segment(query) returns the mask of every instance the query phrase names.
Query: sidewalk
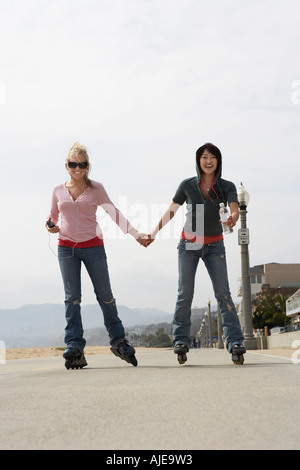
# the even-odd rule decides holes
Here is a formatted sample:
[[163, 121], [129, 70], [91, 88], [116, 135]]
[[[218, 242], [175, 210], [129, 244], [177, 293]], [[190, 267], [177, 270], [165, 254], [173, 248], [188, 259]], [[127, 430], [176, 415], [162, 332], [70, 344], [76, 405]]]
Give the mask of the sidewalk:
[[251, 350], [247, 351], [250, 353], [260, 354], [269, 356], [274, 357], [278, 357], [287, 359], [291, 359], [293, 354], [296, 350], [296, 349], [289, 348], [283, 349], [276, 348], [278, 349], [269, 349]]

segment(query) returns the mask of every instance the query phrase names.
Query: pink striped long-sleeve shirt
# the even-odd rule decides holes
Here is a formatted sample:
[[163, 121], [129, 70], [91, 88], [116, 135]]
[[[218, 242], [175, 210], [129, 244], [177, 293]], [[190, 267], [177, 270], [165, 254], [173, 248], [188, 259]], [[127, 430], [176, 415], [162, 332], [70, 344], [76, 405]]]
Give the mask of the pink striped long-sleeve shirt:
[[110, 199], [103, 185], [97, 181], [92, 181], [92, 187], [89, 187], [74, 201], [65, 184], [60, 184], [53, 189], [50, 217], [53, 223], [57, 224], [60, 216], [60, 225], [59, 240], [64, 241], [69, 241], [76, 244], [88, 241], [96, 238], [103, 239], [103, 234], [97, 220], [96, 214], [98, 206], [101, 206], [124, 233], [128, 233], [133, 227], [122, 213], [118, 210]]

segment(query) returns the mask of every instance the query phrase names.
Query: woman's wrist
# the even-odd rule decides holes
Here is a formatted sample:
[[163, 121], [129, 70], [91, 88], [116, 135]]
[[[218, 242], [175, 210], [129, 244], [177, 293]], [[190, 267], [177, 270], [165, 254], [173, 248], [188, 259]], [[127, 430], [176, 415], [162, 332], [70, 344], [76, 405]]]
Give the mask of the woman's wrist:
[[129, 234], [135, 238], [138, 238], [139, 237], [139, 233], [135, 228], [131, 228], [128, 232]]

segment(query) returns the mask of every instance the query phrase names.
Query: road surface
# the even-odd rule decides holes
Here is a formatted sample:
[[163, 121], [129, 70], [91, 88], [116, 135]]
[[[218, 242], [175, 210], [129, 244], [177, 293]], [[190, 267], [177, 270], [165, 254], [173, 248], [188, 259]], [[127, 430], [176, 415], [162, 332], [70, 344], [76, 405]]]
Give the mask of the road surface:
[[300, 449], [300, 364], [294, 364], [290, 359], [247, 352], [244, 366], [234, 366], [227, 351], [199, 349], [190, 351], [186, 365], [179, 365], [173, 351], [151, 349], [138, 352], [139, 367], [133, 367], [112, 355], [87, 356], [88, 366], [82, 370], [66, 371], [61, 357], [11, 360], [0, 366], [0, 449], [47, 449], [164, 450], [168, 449], [176, 451], [210, 449], [242, 450], [251, 449]]

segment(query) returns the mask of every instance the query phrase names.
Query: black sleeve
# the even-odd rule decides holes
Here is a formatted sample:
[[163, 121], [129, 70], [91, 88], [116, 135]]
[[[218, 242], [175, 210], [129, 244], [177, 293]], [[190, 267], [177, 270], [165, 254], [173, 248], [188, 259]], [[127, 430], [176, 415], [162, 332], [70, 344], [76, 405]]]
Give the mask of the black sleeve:
[[227, 182], [229, 183], [228, 185], [227, 196], [227, 200], [229, 204], [232, 202], [237, 202], [238, 204], [238, 200], [236, 186], [231, 182]]
[[186, 197], [187, 199], [186, 193], [184, 189], [185, 184], [184, 186], [185, 181], [182, 181], [179, 186], [173, 198], [172, 197], [173, 202], [178, 204], [183, 205], [186, 201]]

